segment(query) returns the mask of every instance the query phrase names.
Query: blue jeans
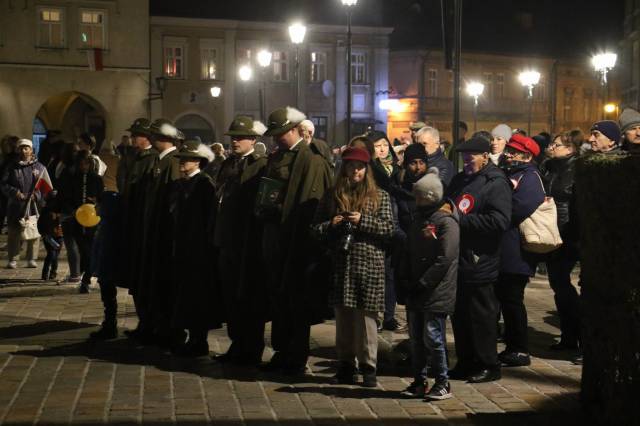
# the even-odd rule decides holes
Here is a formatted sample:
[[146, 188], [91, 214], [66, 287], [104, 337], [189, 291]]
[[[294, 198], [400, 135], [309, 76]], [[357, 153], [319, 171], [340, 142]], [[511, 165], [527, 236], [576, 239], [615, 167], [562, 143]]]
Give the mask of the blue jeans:
[[436, 383], [446, 383], [448, 380], [448, 370], [446, 350], [446, 315], [442, 314], [436, 314], [419, 311], [408, 311], [407, 314], [412, 353], [412, 373], [416, 381], [426, 381], [427, 377], [427, 357], [430, 357], [430, 368], [434, 370], [434, 375], [436, 379]]

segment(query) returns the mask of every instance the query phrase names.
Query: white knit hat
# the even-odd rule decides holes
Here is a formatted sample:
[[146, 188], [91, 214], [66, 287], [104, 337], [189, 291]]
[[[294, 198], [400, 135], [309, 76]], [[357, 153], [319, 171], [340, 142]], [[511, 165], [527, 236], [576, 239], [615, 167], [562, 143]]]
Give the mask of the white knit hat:
[[33, 148], [33, 144], [31, 140], [27, 139], [20, 139], [18, 142], [18, 147], [24, 146], [28, 146], [32, 148]]
[[512, 130], [508, 125], [504, 124], [500, 124], [498, 125], [492, 129], [491, 133], [494, 138], [495, 138], [499, 137], [504, 139], [505, 141], [509, 141], [512, 135]]
[[443, 197], [443, 186], [439, 177], [439, 173], [438, 169], [434, 167], [430, 167], [425, 175], [413, 185], [413, 195], [418, 199], [422, 200], [423, 204], [434, 205], [440, 202]]

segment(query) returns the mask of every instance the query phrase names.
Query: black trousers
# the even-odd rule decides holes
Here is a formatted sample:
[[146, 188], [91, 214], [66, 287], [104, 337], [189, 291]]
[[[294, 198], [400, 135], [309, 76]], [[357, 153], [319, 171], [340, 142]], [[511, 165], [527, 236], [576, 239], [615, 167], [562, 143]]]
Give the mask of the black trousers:
[[469, 283], [459, 282], [458, 285], [455, 311], [452, 320], [458, 364], [461, 369], [474, 370], [495, 368], [499, 365], [497, 357], [497, 333], [496, 318], [498, 314], [498, 303], [494, 291], [494, 283]]
[[569, 345], [573, 345], [577, 344], [580, 338], [580, 328], [579, 297], [576, 289], [571, 282], [571, 272], [575, 266], [576, 262], [568, 257], [560, 255], [547, 260], [548, 277], [550, 285], [554, 292], [554, 298], [560, 320], [561, 336], [561, 341]]
[[505, 327], [504, 334], [504, 340], [506, 344], [506, 352], [529, 353], [528, 346], [528, 321], [526, 309], [524, 302], [524, 293], [526, 285], [529, 281], [529, 277], [525, 275], [515, 274], [501, 274], [496, 287], [496, 291], [502, 312]]
[[104, 308], [104, 323], [112, 325], [116, 325], [117, 303], [117, 289], [115, 284], [113, 281], [105, 280], [98, 280], [100, 290], [100, 294], [101, 298]]
[[307, 319], [307, 313], [299, 309], [293, 309], [289, 306], [278, 304], [274, 310], [272, 321], [271, 339], [273, 348], [276, 353], [276, 360], [283, 362], [288, 367], [300, 368], [306, 365], [310, 350], [309, 346], [310, 332], [310, 326]]

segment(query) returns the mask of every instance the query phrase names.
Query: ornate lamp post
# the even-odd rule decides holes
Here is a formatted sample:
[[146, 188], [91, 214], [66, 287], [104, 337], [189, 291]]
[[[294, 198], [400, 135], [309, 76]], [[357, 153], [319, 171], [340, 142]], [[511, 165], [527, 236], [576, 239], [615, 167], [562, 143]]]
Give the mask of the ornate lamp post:
[[351, 126], [352, 104], [352, 33], [351, 28], [352, 14], [352, 10], [356, 5], [358, 0], [341, 0], [342, 4], [347, 8], [347, 17], [348, 15], [347, 24], [347, 120], [347, 141], [351, 140]]
[[477, 82], [473, 81], [468, 83], [466, 87], [466, 91], [468, 95], [474, 99], [474, 106], [473, 110], [474, 122], [474, 133], [477, 129], [477, 121], [478, 99], [483, 93], [484, 89], [484, 84]]
[[305, 37], [307, 28], [303, 24], [299, 23], [293, 23], [288, 28], [291, 41], [296, 46], [295, 61], [296, 89], [295, 91], [296, 107], [299, 107], [299, 92], [300, 84], [299, 61], [299, 45], [304, 42]]
[[533, 90], [535, 86], [539, 83], [541, 76], [539, 72], [535, 71], [524, 71], [519, 74], [519, 80], [522, 85], [528, 89], [529, 108], [528, 113], [528, 124], [527, 135], [530, 136], [531, 134], [532, 109], [533, 101]]
[[606, 53], [597, 54], [592, 57], [592, 64], [596, 72], [598, 73], [601, 80], [602, 87], [603, 109], [608, 99], [608, 83], [607, 76], [608, 72], [614, 68], [617, 60], [617, 54], [608, 52], [604, 52]]
[[260, 50], [257, 55], [257, 60], [259, 65], [262, 69], [262, 86], [259, 93], [260, 101], [261, 118], [264, 123], [266, 120], [266, 69], [270, 66], [272, 58], [272, 52], [265, 50]]
[[210, 90], [211, 96], [214, 98], [218, 98], [221, 94], [221, 88], [218, 86], [214, 86], [210, 88]]

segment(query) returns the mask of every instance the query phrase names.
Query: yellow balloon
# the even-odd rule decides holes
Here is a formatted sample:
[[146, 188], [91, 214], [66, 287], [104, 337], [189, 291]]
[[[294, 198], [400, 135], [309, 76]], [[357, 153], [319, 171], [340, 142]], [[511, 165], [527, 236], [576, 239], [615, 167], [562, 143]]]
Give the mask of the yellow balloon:
[[75, 217], [79, 224], [83, 226], [88, 228], [96, 226], [100, 222], [101, 218], [96, 213], [95, 205], [86, 203], [82, 205], [77, 209], [75, 213]]

